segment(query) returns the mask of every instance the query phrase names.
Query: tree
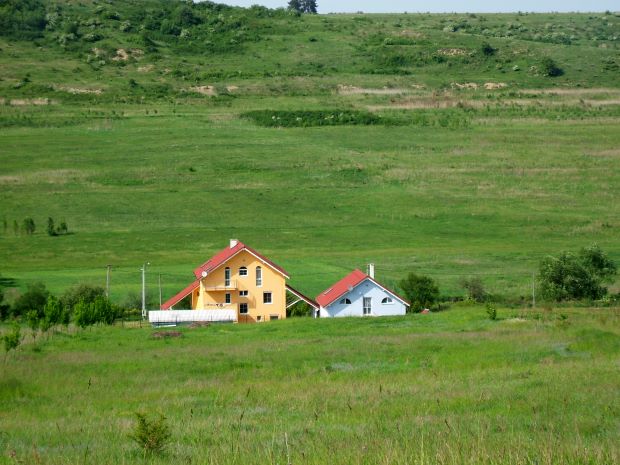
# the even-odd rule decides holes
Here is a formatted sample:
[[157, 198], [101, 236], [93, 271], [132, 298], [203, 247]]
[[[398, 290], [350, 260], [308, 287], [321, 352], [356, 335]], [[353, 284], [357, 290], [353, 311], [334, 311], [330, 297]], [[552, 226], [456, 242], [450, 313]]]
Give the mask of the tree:
[[545, 57], [541, 63], [541, 68], [543, 75], [551, 77], [555, 77], [560, 76], [564, 74], [563, 70], [557, 65], [553, 59], [549, 57]]
[[7, 357], [10, 350], [15, 350], [20, 344], [22, 340], [21, 329], [18, 323], [14, 321], [11, 331], [3, 336], [2, 339], [4, 344], [5, 354], [5, 363]]
[[471, 277], [469, 278], [465, 278], [460, 281], [461, 286], [466, 290], [468, 299], [477, 302], [483, 302], [487, 297], [487, 293], [485, 289], [481, 279], [478, 277]]
[[607, 289], [603, 284], [610, 283], [617, 272], [617, 268], [614, 262], [596, 245], [580, 249], [579, 253], [563, 252], [558, 257], [550, 256], [546, 257], [540, 262], [539, 279], [541, 294], [546, 299], [559, 301], [571, 299], [599, 299], [607, 293]]
[[41, 317], [48, 298], [49, 293], [44, 284], [39, 282], [29, 284], [25, 293], [19, 296], [13, 304], [12, 309], [12, 314], [15, 316], [20, 316], [31, 310], [36, 310]]
[[47, 234], [50, 236], [56, 236], [57, 234], [53, 218], [49, 217], [48, 216], [47, 225]]
[[316, 9], [318, 8], [316, 0], [290, 0], [288, 4], [288, 8], [298, 13], [307, 13], [316, 14], [318, 10]]
[[45, 332], [62, 322], [63, 312], [63, 308], [61, 302], [54, 296], [50, 295], [44, 307], [43, 316], [41, 323], [41, 329]]
[[497, 49], [492, 46], [487, 42], [486, 42], [482, 44], [481, 49], [482, 53], [486, 56], [494, 56], [497, 51]]
[[62, 304], [67, 310], [72, 311], [76, 304], [82, 301], [88, 303], [92, 303], [99, 297], [105, 296], [105, 292], [104, 287], [87, 284], [79, 284], [67, 289], [60, 298]]
[[410, 309], [414, 312], [418, 312], [425, 308], [430, 307], [438, 301], [439, 295], [439, 288], [431, 277], [410, 273], [399, 283], [399, 287], [403, 290], [411, 305]]
[[36, 226], [34, 220], [29, 217], [23, 220], [23, 229], [26, 234], [31, 235], [35, 232]]

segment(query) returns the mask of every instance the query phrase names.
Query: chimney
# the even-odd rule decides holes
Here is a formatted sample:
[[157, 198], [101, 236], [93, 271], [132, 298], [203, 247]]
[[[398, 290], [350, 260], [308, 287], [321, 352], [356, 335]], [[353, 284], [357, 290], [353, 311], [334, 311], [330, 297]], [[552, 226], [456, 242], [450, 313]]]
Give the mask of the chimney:
[[235, 247], [238, 243], [238, 240], [236, 239], [230, 239], [230, 247], [231, 249]]
[[367, 269], [368, 270], [367, 273], [370, 278], [374, 279], [375, 271], [375, 267], [373, 263], [369, 263]]

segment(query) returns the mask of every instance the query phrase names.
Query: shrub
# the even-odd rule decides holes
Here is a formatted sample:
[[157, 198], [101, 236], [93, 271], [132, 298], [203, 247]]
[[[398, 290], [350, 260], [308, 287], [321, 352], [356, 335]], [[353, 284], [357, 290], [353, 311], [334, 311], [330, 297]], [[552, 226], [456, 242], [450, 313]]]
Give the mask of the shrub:
[[617, 268], [614, 262], [596, 245], [581, 249], [577, 254], [564, 251], [557, 257], [549, 256], [543, 259], [540, 264], [539, 279], [541, 293], [544, 298], [559, 301], [571, 299], [599, 299], [607, 293], [607, 289], [603, 284], [610, 282], [617, 272]]
[[439, 289], [433, 279], [427, 276], [419, 275], [411, 273], [398, 284], [405, 294], [411, 305], [410, 310], [414, 312], [420, 312], [422, 309], [433, 306], [438, 300], [439, 296]]
[[158, 418], [150, 420], [146, 414], [136, 413], [136, 422], [133, 433], [128, 436], [143, 450], [145, 455], [150, 454], [162, 454], [170, 441], [171, 435], [168, 425], [166, 423], [166, 418], [160, 414]]
[[64, 307], [71, 311], [78, 302], [82, 301], [88, 303], [94, 302], [96, 298], [105, 296], [105, 291], [103, 287], [86, 284], [79, 284], [68, 289], [64, 292], [60, 299]]
[[31, 310], [36, 310], [42, 316], [43, 309], [46, 304], [49, 294], [49, 292], [43, 283], [37, 282], [28, 285], [26, 292], [18, 297], [13, 304], [11, 311], [12, 311], [13, 316], [20, 316]]
[[47, 227], [47, 234], [50, 236], [56, 236], [57, 233], [56, 230], [53, 218], [49, 217], [48, 216]]
[[364, 111], [344, 110], [293, 111], [283, 111], [260, 110], [256, 111], [252, 111], [241, 114], [241, 117], [247, 118], [262, 126], [271, 127], [300, 127], [323, 126], [352, 125], [368, 125], [385, 124], [391, 122], [369, 112]]
[[8, 354], [11, 350], [16, 350], [20, 344], [22, 340], [21, 329], [18, 323], [14, 321], [11, 331], [6, 334], [2, 337], [3, 342], [5, 351], [5, 362]]
[[41, 328], [43, 331], [47, 331], [57, 325], [62, 323], [63, 315], [63, 308], [61, 302], [54, 296], [50, 295], [44, 308], [43, 314], [43, 318], [41, 322]]
[[497, 49], [491, 46], [489, 43], [486, 42], [482, 44], [481, 48], [481, 52], [486, 56], [494, 56], [497, 51]]
[[29, 218], [24, 219], [22, 225], [23, 229], [26, 234], [31, 235], [35, 233], [36, 227], [34, 220], [32, 218], [28, 217]]
[[487, 303], [486, 306], [486, 312], [489, 317], [490, 320], [496, 320], [497, 318], [497, 310], [494, 306], [489, 303]]
[[466, 290], [468, 299], [477, 302], [483, 302], [487, 297], [487, 293], [485, 289], [481, 279], [478, 277], [471, 277], [462, 279], [460, 283], [462, 287]]
[[553, 59], [547, 57], [542, 60], [541, 65], [541, 71], [545, 76], [554, 77], [560, 76], [564, 74], [563, 70], [557, 65]]

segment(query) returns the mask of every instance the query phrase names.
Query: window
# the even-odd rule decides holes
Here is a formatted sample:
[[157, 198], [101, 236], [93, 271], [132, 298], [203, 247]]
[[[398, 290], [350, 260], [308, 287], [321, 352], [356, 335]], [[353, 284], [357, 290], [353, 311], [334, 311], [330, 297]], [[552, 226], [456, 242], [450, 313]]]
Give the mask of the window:
[[256, 269], [256, 286], [258, 287], [262, 287], [262, 268], [259, 266], [257, 266]]
[[271, 304], [272, 302], [272, 293], [270, 292], [264, 292], [263, 295], [263, 303], [266, 304]]
[[247, 267], [243, 266], [239, 268], [239, 276], [247, 276], [248, 274], [248, 272]]
[[393, 300], [389, 297], [386, 297], [382, 299], [381, 303], [384, 304], [393, 304]]
[[259, 322], [262, 320], [262, 315], [261, 317], [260, 315], [256, 317], [256, 321]]
[[231, 302], [231, 295], [230, 293], [226, 293], [225, 296], [225, 302], [226, 304], [230, 304]]
[[270, 320], [272, 321], [277, 320], [279, 319], [279, 315], [270, 315]]
[[363, 300], [363, 315], [370, 315], [371, 313], [371, 298], [369, 297], [364, 297]]
[[240, 291], [239, 292], [239, 296], [242, 297], [247, 297], [248, 295], [248, 290], [242, 290]]
[[229, 267], [226, 267], [225, 270], [225, 278], [224, 276], [225, 282], [225, 287], [229, 287], [231, 284], [231, 271]]
[[239, 313], [242, 314], [247, 314], [248, 312], [248, 304], [246, 303], [240, 303], [239, 306]]
[[347, 298], [344, 298], [340, 300], [339, 304], [346, 305], [347, 305], [351, 304], [351, 300]]

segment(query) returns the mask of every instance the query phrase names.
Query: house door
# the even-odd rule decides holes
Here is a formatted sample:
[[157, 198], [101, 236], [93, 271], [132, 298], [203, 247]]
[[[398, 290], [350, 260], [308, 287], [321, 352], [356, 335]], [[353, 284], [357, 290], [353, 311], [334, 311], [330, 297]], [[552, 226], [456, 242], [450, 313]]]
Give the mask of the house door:
[[363, 300], [363, 315], [371, 315], [372, 301], [371, 297], [364, 297]]

